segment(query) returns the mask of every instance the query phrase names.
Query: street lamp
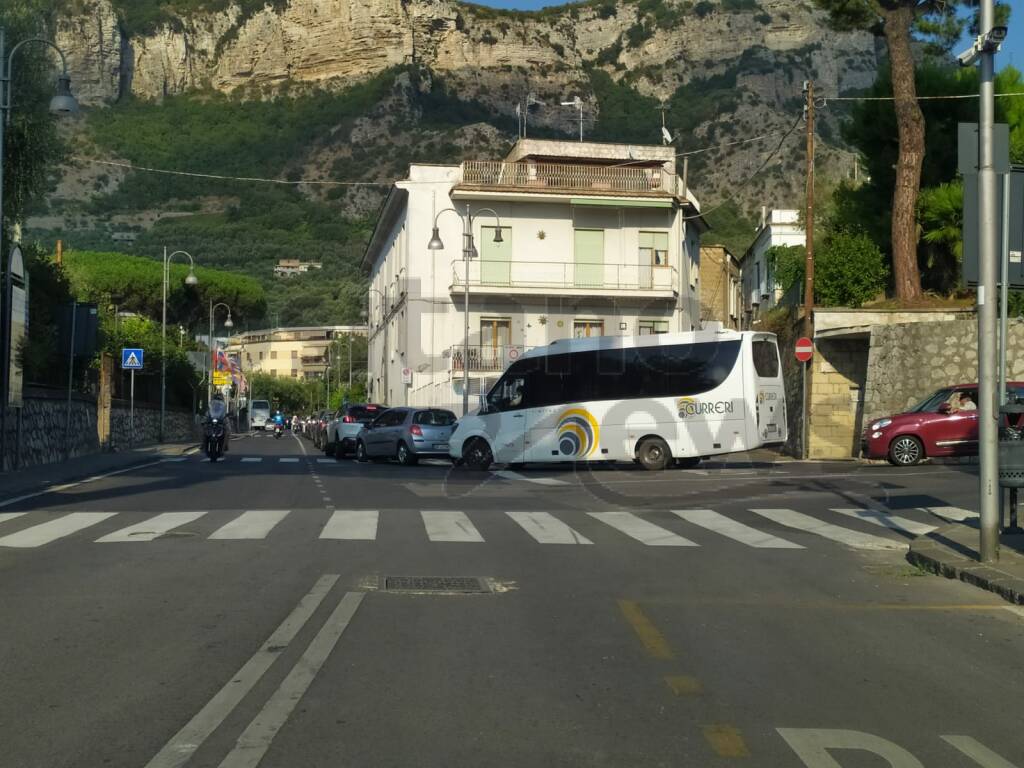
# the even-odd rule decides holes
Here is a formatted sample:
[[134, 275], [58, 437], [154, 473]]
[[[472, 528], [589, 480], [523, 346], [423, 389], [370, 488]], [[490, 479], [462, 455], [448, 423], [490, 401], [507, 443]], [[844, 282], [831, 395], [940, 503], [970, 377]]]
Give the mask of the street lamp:
[[[14, 45], [8, 55], [6, 51], [6, 31], [0, 26], [0, 244], [3, 244], [3, 208], [4, 130], [10, 120], [13, 109], [13, 62], [15, 53], [23, 46], [30, 43], [39, 43], [53, 48], [60, 55], [62, 71], [57, 81], [56, 95], [51, 99], [49, 107], [51, 113], [58, 116], [74, 113], [78, 108], [77, 102], [71, 93], [70, 84], [64, 52], [51, 41], [44, 38], [34, 37], [23, 40]], [[0, 321], [0, 350], [2, 354], [0, 361], [0, 469], [2, 469], [5, 451], [6, 414], [9, 397], [10, 333], [10, 315], [9, 308], [13, 286], [12, 272], [14, 252], [12, 248], [10, 253], [3, 256], [6, 269], [0, 304], [3, 308], [3, 317]]]
[[468, 206], [465, 216], [454, 208], [447, 208], [440, 211], [435, 215], [432, 236], [427, 246], [429, 250], [444, 250], [444, 244], [440, 237], [437, 221], [440, 215], [447, 212], [453, 212], [459, 217], [463, 225], [464, 299], [464, 333], [463, 356], [463, 415], [467, 415], [469, 408], [469, 342], [470, 334], [469, 311], [469, 261], [478, 255], [474, 245], [473, 224], [477, 216], [484, 212], [494, 216], [497, 224], [493, 242], [502, 243], [500, 216], [491, 208], [480, 208], [474, 213], [470, 212]]
[[223, 308], [227, 311], [227, 317], [223, 326], [229, 329], [234, 326], [231, 314], [231, 308], [223, 302], [214, 303], [210, 298], [209, 319], [209, 339], [211, 362], [210, 373], [208, 379], [207, 408], [212, 398], [213, 380], [213, 376], [216, 365], [216, 349], [214, 343], [214, 314], [216, 309]]
[[196, 286], [199, 282], [195, 274], [195, 263], [193, 257], [185, 251], [179, 250], [168, 254], [166, 246], [163, 254], [162, 309], [162, 333], [161, 356], [161, 382], [160, 386], [161, 396], [159, 431], [159, 441], [163, 443], [165, 435], [166, 387], [166, 344], [167, 306], [170, 262], [175, 255], [182, 254], [189, 258], [190, 265], [189, 272], [184, 281], [185, 285]]

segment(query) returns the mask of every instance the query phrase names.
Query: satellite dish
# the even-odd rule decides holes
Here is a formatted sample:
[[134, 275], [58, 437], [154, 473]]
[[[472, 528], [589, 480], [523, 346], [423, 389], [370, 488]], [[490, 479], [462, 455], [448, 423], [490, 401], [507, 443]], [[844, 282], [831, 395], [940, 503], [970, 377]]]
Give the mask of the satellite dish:
[[671, 134], [666, 127], [662, 126], [661, 130], [663, 139], [665, 145], [671, 144], [674, 140]]

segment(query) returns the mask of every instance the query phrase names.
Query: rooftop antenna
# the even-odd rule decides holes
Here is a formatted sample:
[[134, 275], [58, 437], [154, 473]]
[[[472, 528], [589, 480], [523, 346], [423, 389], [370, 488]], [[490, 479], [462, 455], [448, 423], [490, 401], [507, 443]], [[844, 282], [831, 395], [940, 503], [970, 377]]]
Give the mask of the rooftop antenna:
[[579, 112], [579, 139], [582, 144], [583, 140], [583, 111], [584, 103], [578, 95], [571, 101], [565, 101], [561, 102], [561, 106], [568, 106], [575, 107]]
[[662, 100], [658, 108], [661, 113], [661, 132], [663, 143], [666, 147], [674, 142], [674, 138], [666, 126], [666, 113], [669, 108], [666, 101]]

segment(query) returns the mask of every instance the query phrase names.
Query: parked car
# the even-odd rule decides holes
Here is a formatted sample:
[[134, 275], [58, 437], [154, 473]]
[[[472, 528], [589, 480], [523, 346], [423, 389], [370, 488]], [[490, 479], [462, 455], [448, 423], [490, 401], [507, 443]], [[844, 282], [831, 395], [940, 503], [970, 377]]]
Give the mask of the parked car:
[[331, 417], [331, 412], [327, 410], [321, 410], [316, 415], [312, 428], [312, 439], [314, 444], [318, 449], [323, 450], [326, 438], [327, 429], [327, 425]]
[[387, 410], [361, 429], [356, 438], [356, 459], [360, 461], [396, 458], [402, 465], [414, 465], [421, 457], [448, 457], [450, 437], [458, 420], [453, 412], [436, 408], [397, 407]]
[[[972, 456], [978, 453], [978, 384], [962, 384], [937, 390], [906, 412], [872, 420], [863, 430], [861, 443], [862, 455], [870, 459], [885, 459], [897, 466], [913, 466], [928, 457]], [[1007, 386], [1011, 397], [1024, 397], [1024, 383], [1011, 382]]]
[[367, 404], [349, 404], [340, 409], [333, 417], [327, 426], [327, 435], [324, 449], [326, 455], [341, 458], [348, 453], [354, 452], [357, 437], [363, 425], [367, 424], [386, 410], [383, 405], [369, 403]]

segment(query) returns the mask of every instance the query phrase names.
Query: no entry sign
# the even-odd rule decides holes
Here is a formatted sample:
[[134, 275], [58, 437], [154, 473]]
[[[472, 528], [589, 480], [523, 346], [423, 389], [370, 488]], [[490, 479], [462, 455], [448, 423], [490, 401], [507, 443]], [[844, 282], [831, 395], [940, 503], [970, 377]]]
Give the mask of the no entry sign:
[[809, 361], [813, 355], [813, 343], [811, 339], [806, 337], [802, 337], [797, 340], [795, 347], [795, 356], [798, 361], [803, 362]]

